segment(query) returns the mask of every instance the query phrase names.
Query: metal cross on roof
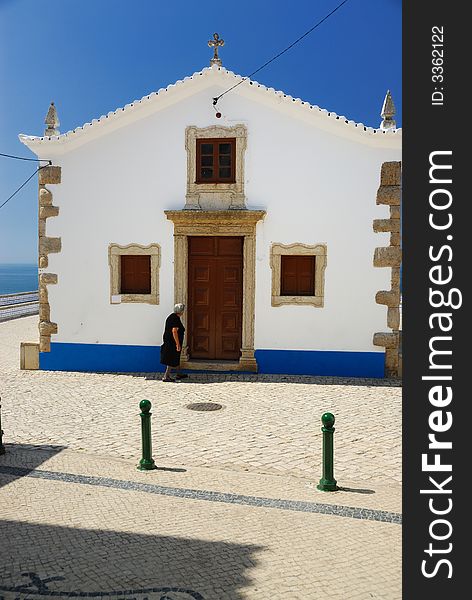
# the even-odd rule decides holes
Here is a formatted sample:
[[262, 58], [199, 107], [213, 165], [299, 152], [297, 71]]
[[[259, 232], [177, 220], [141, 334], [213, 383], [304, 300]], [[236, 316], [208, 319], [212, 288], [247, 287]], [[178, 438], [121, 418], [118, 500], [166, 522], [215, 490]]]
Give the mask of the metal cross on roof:
[[222, 66], [222, 62], [218, 55], [218, 47], [223, 46], [224, 44], [224, 40], [219, 38], [219, 34], [214, 32], [213, 36], [213, 40], [208, 40], [208, 46], [214, 48], [214, 52], [213, 57], [210, 61], [210, 66], [217, 65], [221, 67]]

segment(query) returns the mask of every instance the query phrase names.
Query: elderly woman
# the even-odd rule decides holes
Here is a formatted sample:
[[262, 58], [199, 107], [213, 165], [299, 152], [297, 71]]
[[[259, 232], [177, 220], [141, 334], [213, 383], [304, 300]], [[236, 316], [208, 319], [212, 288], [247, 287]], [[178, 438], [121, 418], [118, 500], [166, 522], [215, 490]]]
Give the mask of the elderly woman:
[[163, 337], [163, 343], [161, 347], [160, 363], [166, 366], [166, 370], [162, 381], [169, 382], [174, 382], [170, 375], [173, 368], [177, 369], [176, 379], [182, 379], [189, 376], [180, 372], [180, 357], [185, 329], [180, 318], [185, 308], [185, 304], [179, 303], [175, 304], [173, 313], [168, 316], [165, 323], [165, 327]]

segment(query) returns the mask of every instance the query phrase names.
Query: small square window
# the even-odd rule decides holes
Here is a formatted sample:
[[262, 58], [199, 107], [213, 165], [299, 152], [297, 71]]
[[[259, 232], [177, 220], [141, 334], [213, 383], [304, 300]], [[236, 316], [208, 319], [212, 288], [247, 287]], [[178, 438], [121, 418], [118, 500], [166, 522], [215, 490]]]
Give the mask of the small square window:
[[298, 242], [286, 245], [279, 243], [273, 243], [271, 247], [271, 256], [270, 263], [272, 272], [271, 306], [292, 305], [310, 305], [320, 308], [324, 307], [324, 274], [327, 262], [327, 244], [319, 244], [311, 245]]
[[285, 296], [315, 296], [315, 266], [316, 256], [287, 256], [281, 256], [281, 276], [280, 295]]
[[110, 272], [110, 304], [136, 303], [159, 304], [159, 278], [160, 256], [160, 246], [156, 243], [145, 245], [133, 243], [124, 246], [114, 243], [109, 243], [108, 253]]
[[120, 294], [151, 294], [151, 255], [121, 255], [121, 277]]
[[215, 139], [196, 139], [196, 183], [235, 183], [235, 150], [236, 142], [235, 138], [227, 138], [222, 141], [220, 137]]

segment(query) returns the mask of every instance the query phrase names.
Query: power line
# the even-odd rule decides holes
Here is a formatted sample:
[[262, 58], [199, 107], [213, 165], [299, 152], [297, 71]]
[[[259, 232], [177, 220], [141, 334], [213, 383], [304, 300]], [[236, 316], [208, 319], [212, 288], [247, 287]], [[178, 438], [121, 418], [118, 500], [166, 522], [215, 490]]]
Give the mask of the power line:
[[52, 161], [48, 159], [38, 159], [26, 157], [18, 157], [18, 156], [1, 153], [0, 152], [0, 156], [1, 156], [14, 159], [28, 161], [33, 161], [37, 162], [46, 161], [51, 165]]
[[48, 166], [49, 165], [44, 165], [37, 168], [34, 173], [33, 172], [24, 183], [5, 201], [0, 205], [0, 209], [4, 206], [31, 180], [39, 171], [40, 170]]
[[[237, 87], [267, 66], [292, 48], [312, 32], [337, 11], [345, 4], [349, 1], [348, 0], [344, 0], [311, 28], [287, 47], [239, 82], [228, 89], [218, 96], [213, 99], [213, 105], [215, 106], [220, 98]], [[43, 165], [38, 168], [9, 198], [0, 205], [0, 209], [8, 203], [39, 171], [47, 165]], [[36, 162], [47, 161], [50, 166], [53, 161], [46, 159], [37, 159], [22, 157], [1, 153], [0, 156], [19, 160], [34, 161]]]
[[282, 51], [272, 58], [239, 82], [228, 89], [218, 96], [213, 99], [213, 105], [215, 106], [219, 99], [233, 89], [240, 85], [245, 81], [267, 66], [293, 47], [313, 31], [344, 5], [349, 0], [344, 0], [328, 14], [319, 21], [310, 29]]

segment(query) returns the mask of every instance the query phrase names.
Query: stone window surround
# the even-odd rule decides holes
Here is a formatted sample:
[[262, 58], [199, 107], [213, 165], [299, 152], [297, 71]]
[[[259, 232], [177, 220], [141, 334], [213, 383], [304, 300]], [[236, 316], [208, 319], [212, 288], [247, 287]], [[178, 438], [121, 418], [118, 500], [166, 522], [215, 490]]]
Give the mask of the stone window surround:
[[[279, 243], [272, 243], [270, 251], [270, 264], [272, 271], [272, 282], [271, 305], [276, 307], [283, 305], [310, 305], [320, 308], [324, 307], [324, 274], [327, 263], [327, 244], [322, 244], [310, 245], [302, 243], [294, 243], [287, 245]], [[314, 292], [312, 296], [281, 296], [281, 255], [290, 256], [298, 255], [309, 256], [315, 256], [315, 281]]]
[[[257, 363], [255, 357], [255, 277], [256, 255], [256, 228], [257, 222], [265, 217], [265, 210], [244, 210], [236, 211], [232, 210], [198, 211], [184, 209], [179, 211], [165, 211], [166, 217], [174, 223], [174, 301], [188, 305], [188, 236], [240, 236], [244, 238], [243, 251], [243, 295], [242, 318], [242, 344], [240, 360], [236, 363], [213, 361], [193, 361], [189, 358], [187, 342], [184, 342], [181, 355], [181, 368], [190, 369], [257, 371]], [[187, 326], [185, 311], [182, 317], [183, 325]]]
[[[161, 259], [161, 253], [159, 244], [155, 243], [144, 245], [133, 243], [126, 245], [121, 245], [114, 243], [109, 243], [108, 250], [110, 273], [110, 304], [129, 303], [146, 303], [155, 305], [159, 304], [159, 271]], [[120, 290], [121, 286], [121, 262], [120, 257], [123, 255], [150, 255], [151, 259], [151, 294], [121, 294]], [[120, 296], [120, 302], [113, 302], [112, 296]]]
[[[218, 200], [222, 201], [222, 208], [235, 209], [245, 209], [244, 176], [244, 155], [247, 145], [247, 127], [241, 123], [230, 127], [215, 125], [203, 128], [199, 128], [195, 126], [187, 126], [185, 132], [185, 145], [187, 153], [187, 188], [185, 209], [201, 209], [200, 195], [217, 194]], [[196, 183], [197, 173], [196, 140], [203, 138], [212, 138], [216, 139], [235, 138], [235, 183]]]

